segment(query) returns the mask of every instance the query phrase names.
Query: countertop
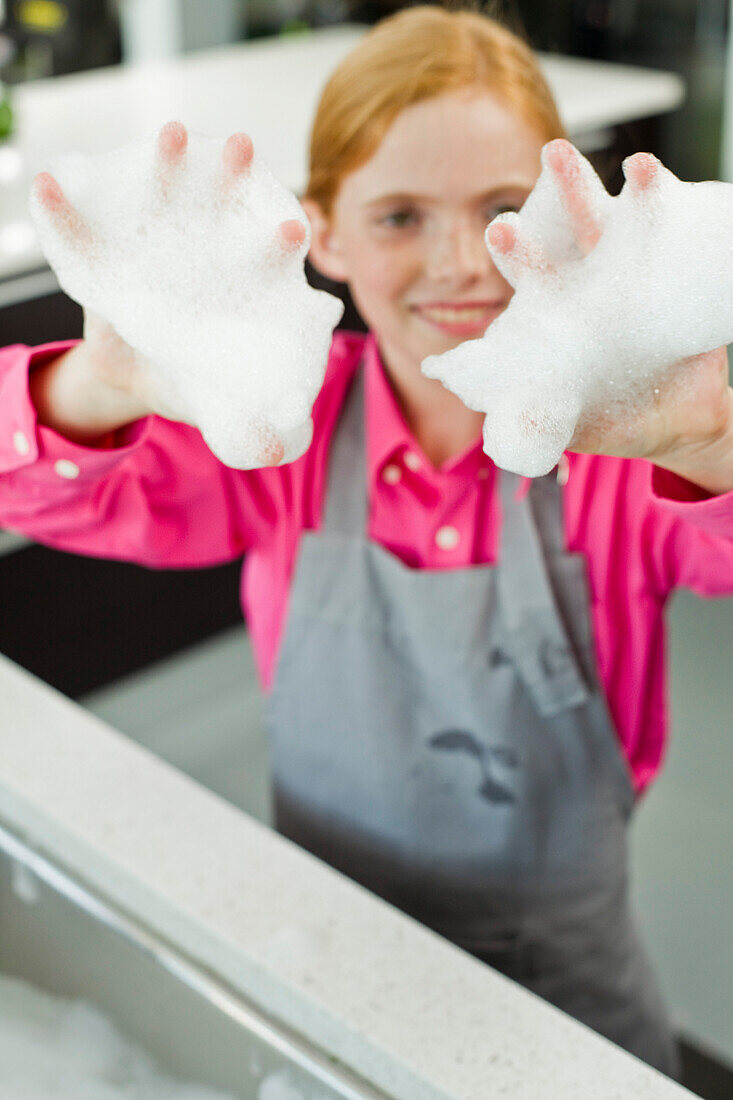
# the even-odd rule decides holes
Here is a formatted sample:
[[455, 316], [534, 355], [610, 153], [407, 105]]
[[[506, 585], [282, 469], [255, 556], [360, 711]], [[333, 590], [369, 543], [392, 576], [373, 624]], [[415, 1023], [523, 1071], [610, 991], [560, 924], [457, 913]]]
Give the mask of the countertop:
[[0, 822], [34, 850], [159, 937], [201, 969], [220, 980], [394, 1100], [468, 1100], [503, 1096], [518, 1100], [679, 1100], [692, 1094], [379, 899], [177, 771], [0, 656]]

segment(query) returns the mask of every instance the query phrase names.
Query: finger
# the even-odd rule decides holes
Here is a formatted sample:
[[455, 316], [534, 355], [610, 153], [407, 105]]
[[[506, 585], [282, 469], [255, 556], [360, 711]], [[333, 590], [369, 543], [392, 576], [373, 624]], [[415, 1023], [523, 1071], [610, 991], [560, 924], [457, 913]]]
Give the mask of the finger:
[[622, 170], [626, 180], [632, 189], [640, 193], [647, 191], [652, 185], [656, 179], [661, 166], [656, 157], [649, 153], [639, 152], [625, 159], [622, 164]]
[[260, 422], [255, 424], [255, 429], [260, 445], [259, 461], [264, 466], [276, 466], [282, 461], [285, 452], [283, 443], [274, 430], [269, 424]]
[[280, 245], [286, 252], [291, 253], [298, 252], [306, 241], [307, 231], [303, 223], [297, 219], [291, 219], [282, 222], [278, 227], [277, 238]]
[[91, 233], [85, 222], [66, 197], [58, 181], [49, 172], [42, 172], [35, 177], [32, 190], [33, 196], [40, 205], [58, 232], [78, 245], [85, 246], [91, 241]]
[[167, 123], [162, 127], [158, 136], [158, 151], [161, 161], [168, 165], [178, 163], [184, 154], [188, 143], [188, 136], [185, 126], [176, 120]]
[[522, 274], [529, 272], [548, 274], [554, 269], [542, 247], [524, 231], [521, 220], [521, 216], [515, 213], [508, 213], [495, 218], [487, 228], [485, 238], [495, 264], [504, 275], [514, 286]]
[[499, 222], [489, 224], [487, 231], [487, 238], [493, 249], [506, 256], [514, 250], [516, 243], [516, 232], [513, 226]]
[[284, 448], [282, 443], [278, 440], [274, 440], [265, 447], [263, 451], [263, 464], [266, 466], [278, 466], [284, 457]]
[[174, 120], [165, 124], [158, 133], [157, 146], [156, 173], [161, 192], [165, 198], [169, 197], [171, 187], [177, 171], [183, 163], [188, 143], [188, 136], [185, 126], [181, 123]]
[[222, 161], [225, 179], [231, 182], [246, 174], [251, 165], [254, 153], [252, 139], [245, 133], [237, 133], [228, 138], [222, 152]]
[[544, 157], [555, 178], [559, 193], [570, 219], [572, 234], [581, 253], [586, 256], [595, 246], [601, 235], [601, 229], [593, 212], [590, 197], [588, 182], [583, 171], [580, 155], [570, 142], [563, 139], [556, 139], [545, 146]]

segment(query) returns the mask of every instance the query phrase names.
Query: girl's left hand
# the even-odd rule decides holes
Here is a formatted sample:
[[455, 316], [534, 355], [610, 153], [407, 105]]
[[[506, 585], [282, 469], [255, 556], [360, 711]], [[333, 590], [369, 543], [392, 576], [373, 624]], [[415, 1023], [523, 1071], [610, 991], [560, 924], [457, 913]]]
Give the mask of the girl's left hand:
[[733, 391], [728, 383], [729, 370], [726, 346], [679, 362], [678, 372], [663, 380], [643, 407], [625, 408], [615, 419], [598, 417], [587, 423], [579, 422], [568, 449], [579, 452], [645, 458], [659, 465], [680, 462], [699, 454], [705, 447], [715, 445], [733, 432]]
[[[727, 348], [723, 347], [679, 362], [678, 369], [670, 371], [643, 407], [615, 409], [608, 418], [579, 424], [568, 449], [581, 452], [643, 458], [678, 473], [715, 492], [733, 489], [733, 389], [728, 385]], [[569, 142], [557, 140], [548, 149], [548, 162], [556, 177], [571, 222], [574, 239], [583, 254], [590, 252], [600, 239], [602, 229], [592, 214], [582, 175], [578, 170], [575, 151]], [[641, 191], [651, 185], [658, 167], [658, 160], [646, 153], [637, 153], [624, 163], [625, 174]]]

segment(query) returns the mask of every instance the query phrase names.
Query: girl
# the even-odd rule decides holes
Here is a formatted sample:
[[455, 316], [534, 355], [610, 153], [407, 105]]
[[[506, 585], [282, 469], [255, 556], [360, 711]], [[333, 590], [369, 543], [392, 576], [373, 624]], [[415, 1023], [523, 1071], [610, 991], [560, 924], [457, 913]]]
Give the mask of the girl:
[[[700, 593], [733, 592], [733, 415], [723, 350], [700, 359], [696, 396], [683, 408], [666, 392], [630, 426], [607, 424], [593, 439], [578, 437], [558, 470], [531, 483], [496, 468], [480, 449], [481, 416], [420, 372], [421, 360], [483, 333], [513, 293], [483, 246], [484, 227], [498, 212], [519, 209], [537, 180], [542, 144], [564, 134], [550, 93], [528, 48], [485, 16], [425, 6], [406, 10], [374, 28], [331, 77], [315, 117], [305, 207], [312, 225], [311, 259], [326, 276], [347, 283], [371, 334], [335, 333], [309, 451], [293, 464], [243, 472], [226, 468], [207, 450], [195, 429], [156, 416], [130, 351], [105, 323], [89, 316], [79, 345], [7, 349], [2, 356], [0, 521], [52, 546], [160, 566], [205, 566], [247, 553], [241, 595], [268, 704], [277, 825], [282, 832], [450, 939], [666, 1072], [677, 1070], [673, 1039], [629, 912], [626, 887], [626, 825], [635, 801], [659, 769], [665, 734], [662, 608], [673, 586], [686, 583]], [[581, 196], [572, 197], [573, 159], [562, 140], [550, 149], [550, 163], [568, 197], [578, 242], [590, 250], [599, 236]], [[184, 155], [186, 133], [173, 124], [160, 137], [163, 162]], [[41, 181], [42, 198], [73, 226], [73, 214], [52, 179]], [[649, 183], [655, 163], [640, 153], [628, 166], [639, 187]], [[250, 154], [239, 136], [224, 153], [234, 171]], [[512, 249], [511, 233], [501, 233], [499, 247]]]

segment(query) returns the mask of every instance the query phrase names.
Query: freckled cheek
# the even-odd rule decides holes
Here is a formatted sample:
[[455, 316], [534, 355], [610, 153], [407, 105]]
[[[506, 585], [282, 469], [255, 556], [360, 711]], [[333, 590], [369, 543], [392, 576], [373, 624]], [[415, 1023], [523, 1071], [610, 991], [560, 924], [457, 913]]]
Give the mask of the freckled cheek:
[[404, 304], [404, 300], [409, 300], [410, 292], [419, 276], [419, 271], [412, 258], [389, 250], [379, 250], [362, 255], [358, 268], [355, 272], [352, 288], [363, 301], [369, 301], [384, 307], [398, 307]]

